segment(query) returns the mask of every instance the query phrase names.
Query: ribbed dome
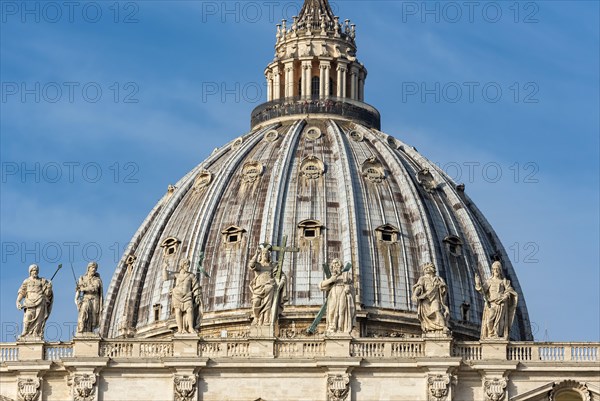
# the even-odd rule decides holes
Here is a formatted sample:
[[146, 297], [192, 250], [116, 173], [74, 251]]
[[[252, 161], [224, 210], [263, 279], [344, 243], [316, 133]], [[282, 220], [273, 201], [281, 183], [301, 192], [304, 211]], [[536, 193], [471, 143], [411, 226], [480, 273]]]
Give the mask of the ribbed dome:
[[[249, 283], [253, 276], [247, 266], [259, 243], [280, 244], [286, 235], [289, 245], [299, 248], [299, 252], [286, 254], [283, 269], [288, 278], [288, 302], [283, 310], [280, 327], [307, 328], [326, 298], [318, 283], [324, 278], [322, 265], [335, 258], [352, 263], [360, 334], [364, 336], [420, 334], [415, 305], [411, 300], [411, 288], [420, 276], [423, 263], [433, 262], [448, 285], [452, 329], [456, 337], [478, 338], [483, 301], [474, 288], [475, 271], [488, 278], [494, 257], [502, 261], [506, 275], [519, 295], [519, 305], [511, 337], [522, 340], [532, 339], [526, 304], [511, 263], [498, 238], [481, 213], [455, 182], [410, 146], [354, 119], [326, 114], [305, 114], [301, 117], [270, 120], [218, 150], [179, 181], [156, 205], [133, 238], [112, 279], [103, 318], [103, 335], [110, 337], [127, 335], [152, 336], [168, 334], [173, 325], [169, 292], [172, 281], [163, 281], [163, 266], [168, 263], [172, 271], [181, 259], [188, 258], [195, 267], [203, 254], [203, 265], [208, 275], [200, 274], [204, 301], [202, 335], [211, 336], [226, 328], [232, 335], [243, 335], [251, 318]], [[463, 320], [464, 303], [471, 304], [468, 321]]]
[[[359, 336], [391, 336], [421, 334], [411, 293], [425, 263], [434, 262], [441, 277], [447, 282], [454, 336], [478, 338], [483, 301], [474, 288], [475, 271], [488, 278], [493, 259], [501, 259], [520, 300], [511, 336], [516, 339], [531, 339], [531, 330], [524, 298], [506, 252], [483, 216], [464, 193], [464, 186], [457, 186], [440, 170], [411, 147], [380, 131], [380, 112], [363, 102], [367, 70], [356, 56], [356, 25], [333, 15], [327, 0], [306, 0], [300, 14], [289, 27], [284, 20], [276, 29], [275, 59], [266, 67], [267, 101], [251, 113], [251, 132], [218, 150], [170, 189], [140, 227], [118, 266], [109, 289], [102, 327], [104, 336], [156, 336], [169, 334], [175, 325], [170, 301], [173, 280], [166, 280], [165, 265], [171, 272], [186, 258], [197, 273], [203, 290], [202, 336], [214, 336], [227, 329], [227, 335], [245, 336], [252, 317], [250, 285], [254, 272], [247, 266], [260, 243], [281, 244], [285, 240], [298, 252], [287, 254], [282, 267], [287, 277], [288, 301], [277, 323], [281, 333], [297, 333], [308, 328], [326, 298], [319, 285], [325, 277], [323, 265], [337, 258], [351, 263], [356, 292], [357, 328]], [[203, 269], [195, 269], [202, 261]]]

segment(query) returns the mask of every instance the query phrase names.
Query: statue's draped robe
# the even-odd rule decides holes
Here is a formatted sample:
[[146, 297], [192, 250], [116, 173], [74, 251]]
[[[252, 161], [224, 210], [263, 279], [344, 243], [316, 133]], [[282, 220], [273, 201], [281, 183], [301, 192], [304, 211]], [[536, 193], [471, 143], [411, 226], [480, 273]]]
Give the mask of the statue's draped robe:
[[424, 332], [437, 331], [443, 331], [447, 329], [447, 320], [449, 316], [449, 311], [445, 301], [447, 291], [447, 287], [442, 277], [425, 275], [420, 277], [417, 283], [413, 287], [413, 298], [417, 301], [418, 305], [417, 314]]
[[484, 294], [486, 301], [483, 313], [481, 331], [481, 339], [492, 338], [499, 338], [508, 339], [510, 328], [514, 319], [518, 299], [518, 295], [513, 289], [509, 280], [492, 277], [485, 282], [480, 289]]
[[250, 288], [252, 295], [252, 305], [255, 318], [253, 324], [264, 325], [272, 324], [271, 320], [276, 292], [281, 291], [279, 299], [279, 303], [276, 307], [281, 308], [283, 304], [287, 299], [286, 276], [282, 273], [279, 285], [273, 277], [273, 263], [263, 264], [256, 262], [252, 262], [249, 267], [255, 272], [255, 276], [250, 283]]
[[84, 275], [80, 277], [78, 284], [80, 300], [78, 306], [79, 310], [79, 314], [77, 330], [78, 333], [90, 333], [99, 327], [103, 303], [103, 285], [98, 273], [96, 273], [92, 276]]
[[19, 295], [24, 298], [23, 306], [25, 310], [23, 325], [23, 335], [29, 335], [42, 337], [46, 322], [50, 314], [52, 308], [53, 298], [52, 284], [48, 279], [40, 278], [35, 279], [31, 277], [24, 280], [18, 291]]
[[355, 303], [354, 305], [355, 295], [354, 287], [352, 284], [352, 272], [345, 272], [332, 281], [328, 279], [321, 282], [320, 286], [322, 290], [328, 291], [327, 302], [327, 330], [330, 332], [337, 332], [350, 334], [354, 326], [355, 312]]

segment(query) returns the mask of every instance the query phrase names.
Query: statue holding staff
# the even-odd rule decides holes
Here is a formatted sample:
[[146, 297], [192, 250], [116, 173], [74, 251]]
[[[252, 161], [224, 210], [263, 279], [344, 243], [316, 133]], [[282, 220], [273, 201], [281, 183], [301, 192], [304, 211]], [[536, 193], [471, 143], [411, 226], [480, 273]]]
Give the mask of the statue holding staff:
[[43, 338], [45, 326], [52, 309], [53, 299], [52, 281], [39, 276], [39, 267], [36, 263], [29, 266], [29, 277], [24, 280], [18, 291], [16, 302], [16, 307], [20, 310], [24, 310], [22, 337], [32, 337]]

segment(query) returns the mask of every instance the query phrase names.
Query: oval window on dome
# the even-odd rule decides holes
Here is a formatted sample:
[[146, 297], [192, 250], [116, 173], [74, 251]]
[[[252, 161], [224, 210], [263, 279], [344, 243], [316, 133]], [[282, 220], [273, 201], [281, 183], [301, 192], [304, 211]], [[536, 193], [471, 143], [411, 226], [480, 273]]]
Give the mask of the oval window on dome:
[[236, 149], [240, 147], [243, 143], [244, 141], [242, 137], [238, 138], [237, 138], [233, 143], [231, 147], [232, 149]]
[[279, 139], [279, 135], [278, 131], [274, 130], [271, 130], [267, 132], [264, 137], [266, 141], [270, 142], [274, 142], [278, 140]]
[[316, 127], [310, 127], [306, 132], [306, 138], [310, 140], [314, 140], [319, 139], [322, 135], [322, 133], [320, 129]]
[[161, 248], [163, 248], [163, 254], [166, 256], [170, 256], [174, 255], [177, 251], [181, 242], [180, 240], [174, 237], [168, 237], [168, 238], [164, 240], [161, 244]]
[[355, 130], [354, 130], [349, 133], [349, 136], [353, 141], [357, 142], [359, 142], [363, 141], [364, 137], [363, 134]]

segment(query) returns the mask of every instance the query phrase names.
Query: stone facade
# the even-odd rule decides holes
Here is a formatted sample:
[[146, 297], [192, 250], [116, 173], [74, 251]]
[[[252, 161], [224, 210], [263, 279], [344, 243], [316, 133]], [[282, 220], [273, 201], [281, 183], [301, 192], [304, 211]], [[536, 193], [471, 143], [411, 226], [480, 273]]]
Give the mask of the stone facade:
[[599, 343], [466, 342], [431, 338], [399, 339], [348, 339], [313, 336], [293, 339], [274, 338], [224, 339], [113, 340], [81, 339], [59, 344], [22, 342], [0, 345], [0, 400], [55, 401], [146, 401], [233, 400], [296, 401], [306, 400], [353, 401], [595, 401], [600, 400], [600, 364]]

